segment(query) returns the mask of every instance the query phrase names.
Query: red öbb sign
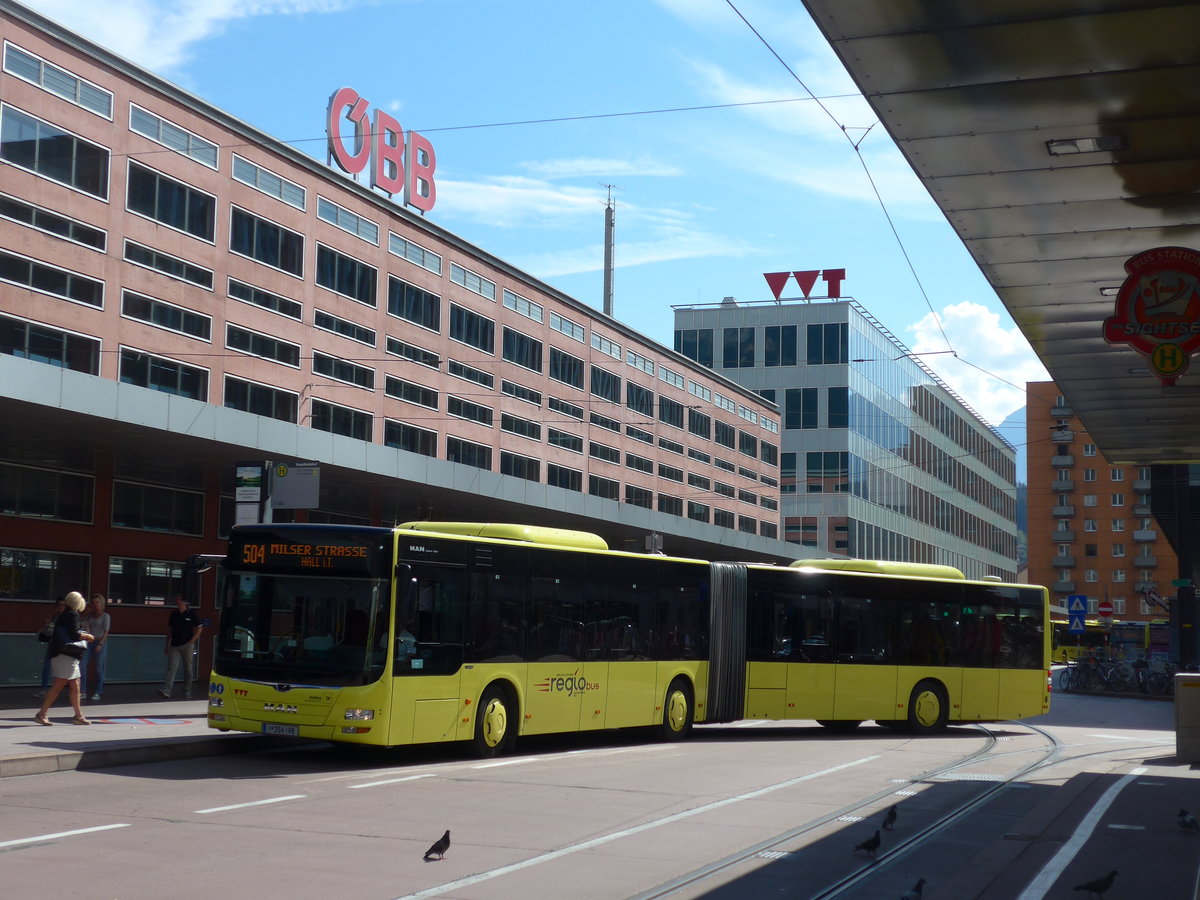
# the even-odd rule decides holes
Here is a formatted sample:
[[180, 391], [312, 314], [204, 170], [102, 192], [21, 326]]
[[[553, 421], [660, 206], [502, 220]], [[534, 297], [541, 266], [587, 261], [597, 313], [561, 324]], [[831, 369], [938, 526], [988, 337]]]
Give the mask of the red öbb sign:
[[[436, 160], [432, 145], [424, 136], [414, 131], [404, 132], [398, 120], [376, 107], [372, 122], [368, 113], [369, 102], [352, 88], [343, 86], [331, 96], [326, 121], [330, 157], [342, 170], [351, 175], [359, 174], [371, 164], [370, 184], [393, 196], [402, 194], [404, 203], [426, 212], [433, 208], [436, 198], [434, 175]], [[352, 147], [348, 145], [341, 131], [347, 122], [353, 127]]]

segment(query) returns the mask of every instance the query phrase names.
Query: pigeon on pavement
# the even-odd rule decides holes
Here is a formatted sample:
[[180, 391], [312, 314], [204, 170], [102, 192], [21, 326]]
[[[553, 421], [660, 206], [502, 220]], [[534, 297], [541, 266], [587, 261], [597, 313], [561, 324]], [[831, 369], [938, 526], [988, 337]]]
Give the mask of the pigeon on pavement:
[[450, 845], [450, 833], [448, 829], [439, 840], [435, 842], [424, 855], [423, 860], [430, 861], [435, 855], [440, 861], [444, 856], [444, 854]]
[[1104, 893], [1110, 889], [1118, 873], [1118, 870], [1113, 870], [1105, 876], [1073, 887], [1075, 891], [1086, 891], [1090, 897], [1094, 893], [1103, 900]]
[[886, 830], [891, 830], [893, 827], [897, 818], [897, 806], [893, 805], [887, 812], [884, 819], [882, 827]]
[[1200, 831], [1200, 825], [1195, 816], [1191, 814], [1185, 809], [1180, 809], [1178, 815], [1178, 823], [1181, 828], [1185, 830]]
[[856, 845], [854, 851], [862, 850], [866, 851], [869, 855], [874, 856], [876, 851], [879, 847], [881, 842], [879, 830], [875, 830], [873, 836]]
[[921, 900], [923, 893], [923, 888], [926, 883], [925, 878], [920, 878], [910, 890], [906, 892], [901, 896], [900, 900]]

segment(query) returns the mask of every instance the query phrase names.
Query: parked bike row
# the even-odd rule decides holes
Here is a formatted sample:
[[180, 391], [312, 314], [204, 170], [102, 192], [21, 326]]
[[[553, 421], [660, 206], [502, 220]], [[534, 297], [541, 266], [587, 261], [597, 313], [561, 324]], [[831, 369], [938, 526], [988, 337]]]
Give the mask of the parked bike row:
[[1169, 662], [1150, 662], [1144, 659], [1132, 661], [1116, 660], [1093, 656], [1087, 656], [1071, 662], [1059, 670], [1057, 678], [1057, 689], [1064, 692], [1105, 691], [1121, 693], [1135, 690], [1148, 695], [1171, 695], [1174, 690], [1174, 676], [1178, 669], [1177, 663]]

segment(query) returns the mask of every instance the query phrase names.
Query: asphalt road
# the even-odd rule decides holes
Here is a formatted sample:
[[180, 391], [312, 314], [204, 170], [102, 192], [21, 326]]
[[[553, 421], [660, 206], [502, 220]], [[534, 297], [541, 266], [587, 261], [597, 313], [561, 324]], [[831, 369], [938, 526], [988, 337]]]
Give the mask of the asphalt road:
[[[1175, 762], [1171, 704], [1103, 697], [1055, 695], [1053, 714], [1022, 724], [953, 729], [946, 736], [917, 739], [873, 726], [839, 737], [811, 724], [748, 723], [698, 728], [687, 743], [661, 744], [622, 734], [522, 742], [519, 755], [484, 763], [448, 747], [375, 752], [315, 745], [249, 754], [6, 779], [0, 801], [0, 850], [5, 897], [172, 898], [306, 897], [603, 900], [614, 898], [895, 898], [925, 877], [924, 899], [1082, 897], [1070, 888], [1115, 868], [1121, 872], [1107, 898], [1193, 898], [1200, 836], [1178, 830], [1174, 814], [1181, 805], [1200, 813], [1200, 775]], [[875, 831], [893, 804], [899, 816], [874, 855], [852, 849]], [[421, 855], [449, 827], [452, 843], [443, 860], [426, 862]]]

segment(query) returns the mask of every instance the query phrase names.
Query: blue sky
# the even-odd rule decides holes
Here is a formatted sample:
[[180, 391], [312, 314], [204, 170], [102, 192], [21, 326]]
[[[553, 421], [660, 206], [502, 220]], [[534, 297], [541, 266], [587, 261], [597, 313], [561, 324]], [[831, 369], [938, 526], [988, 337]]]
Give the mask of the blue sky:
[[[608, 0], [604, 3], [564, 3], [559, 0], [136, 0], [24, 0], [28, 5], [255, 126], [324, 160], [324, 110], [332, 92], [345, 84], [433, 142], [437, 156], [437, 202], [430, 219], [590, 305], [602, 307], [604, 185], [616, 185], [615, 316], [655, 341], [672, 344], [672, 305], [772, 298], [763, 272], [845, 268], [843, 295], [852, 296], [915, 352], [957, 351], [922, 358], [994, 425], [1024, 404], [1023, 383], [1048, 376], [965, 250], [852, 84], [797, 0], [736, 0], [737, 8], [771, 46], [769, 50], [725, 0]], [[864, 162], [911, 260], [914, 277], [864, 170]]]

